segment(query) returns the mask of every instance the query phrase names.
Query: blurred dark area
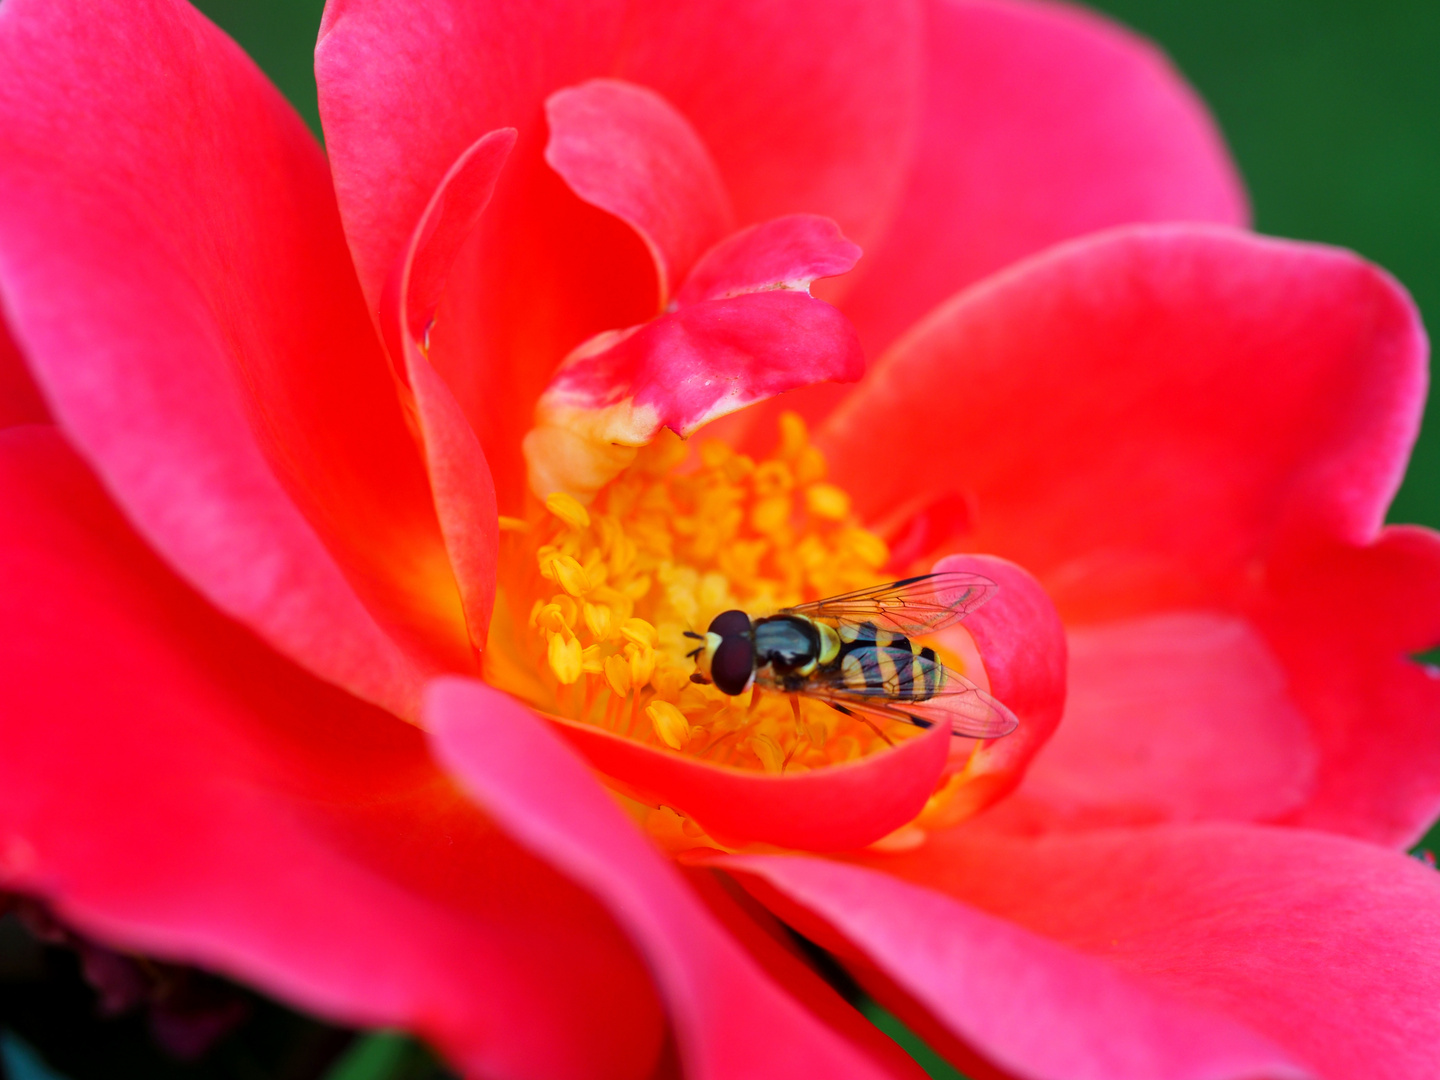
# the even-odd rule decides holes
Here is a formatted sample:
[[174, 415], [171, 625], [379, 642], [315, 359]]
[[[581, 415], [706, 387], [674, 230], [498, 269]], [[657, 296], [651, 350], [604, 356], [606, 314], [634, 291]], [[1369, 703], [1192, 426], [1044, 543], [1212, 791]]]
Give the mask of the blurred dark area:
[[211, 974], [116, 953], [70, 934], [51, 921], [37, 905], [12, 901], [0, 924], [0, 1056], [8, 1080], [40, 1080], [41, 1074], [25, 1075], [27, 1051], [49, 1069], [72, 1080], [143, 1077], [152, 1080], [307, 1080], [322, 1076], [353, 1040], [353, 1034], [296, 1014]]
[[358, 1033], [305, 1016], [211, 973], [110, 950], [65, 928], [34, 902], [0, 893], [0, 1075], [7, 1080], [455, 1080], [426, 1048], [399, 1033]]

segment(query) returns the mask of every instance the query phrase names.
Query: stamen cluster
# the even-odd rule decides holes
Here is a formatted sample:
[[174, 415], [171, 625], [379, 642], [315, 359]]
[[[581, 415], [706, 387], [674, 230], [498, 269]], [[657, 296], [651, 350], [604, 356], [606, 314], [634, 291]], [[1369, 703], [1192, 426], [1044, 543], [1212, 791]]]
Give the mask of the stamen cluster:
[[717, 613], [736, 607], [756, 615], [885, 580], [886, 544], [855, 521], [846, 492], [826, 480], [826, 464], [798, 415], [784, 415], [776, 452], [760, 462], [712, 439], [695, 452], [667, 431], [586, 506], [566, 494], [552, 494], [530, 521], [505, 519], [500, 601], [486, 656], [486, 678], [546, 711], [719, 763], [769, 772], [797, 771], [868, 754], [886, 745], [870, 728], [812, 701], [796, 712], [781, 694], [726, 696], [712, 686], [692, 683], [694, 642], [684, 632], [703, 632]]

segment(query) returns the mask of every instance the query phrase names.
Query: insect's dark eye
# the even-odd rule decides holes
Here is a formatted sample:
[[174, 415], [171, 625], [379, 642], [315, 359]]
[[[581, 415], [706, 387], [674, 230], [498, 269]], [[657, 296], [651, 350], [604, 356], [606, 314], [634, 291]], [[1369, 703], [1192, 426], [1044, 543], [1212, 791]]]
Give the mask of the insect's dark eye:
[[745, 612], [738, 610], [729, 610], [718, 614], [712, 621], [707, 632], [716, 634], [723, 638], [727, 638], [737, 635], [748, 635], [751, 627], [749, 616]]
[[747, 634], [725, 637], [716, 649], [711, 661], [710, 673], [715, 686], [724, 693], [733, 696], [742, 693], [752, 674], [754, 658], [754, 646]]

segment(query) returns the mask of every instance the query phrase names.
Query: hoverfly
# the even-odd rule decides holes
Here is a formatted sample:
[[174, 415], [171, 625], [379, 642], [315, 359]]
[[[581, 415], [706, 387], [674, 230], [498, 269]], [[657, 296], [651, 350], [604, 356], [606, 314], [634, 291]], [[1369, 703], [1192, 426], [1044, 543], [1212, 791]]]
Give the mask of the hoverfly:
[[983, 604], [999, 589], [992, 580], [970, 573], [944, 572], [914, 577], [787, 608], [754, 620], [742, 610], [728, 610], [714, 617], [706, 634], [685, 633], [702, 644], [688, 654], [698, 665], [692, 681], [714, 684], [721, 692], [735, 697], [751, 687], [813, 698], [870, 724], [875, 719], [899, 721], [925, 728], [947, 722], [955, 736], [979, 739], [997, 738], [1013, 731], [1019, 722], [1007, 707], [942, 663], [929, 646], [916, 650], [909, 638], [950, 627]]

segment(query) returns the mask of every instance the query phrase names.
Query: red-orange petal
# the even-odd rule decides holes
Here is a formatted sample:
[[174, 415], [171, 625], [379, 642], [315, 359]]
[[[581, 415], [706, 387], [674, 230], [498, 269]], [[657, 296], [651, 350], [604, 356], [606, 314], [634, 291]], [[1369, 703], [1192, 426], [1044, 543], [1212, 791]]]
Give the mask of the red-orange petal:
[[643, 798], [684, 811], [722, 842], [758, 841], [801, 850], [838, 851], [862, 848], [913, 820], [933, 792], [946, 761], [951, 735], [940, 726], [868, 758], [792, 776], [761, 774], [713, 764], [626, 739], [589, 725], [548, 717], [592, 766]]

